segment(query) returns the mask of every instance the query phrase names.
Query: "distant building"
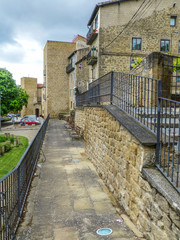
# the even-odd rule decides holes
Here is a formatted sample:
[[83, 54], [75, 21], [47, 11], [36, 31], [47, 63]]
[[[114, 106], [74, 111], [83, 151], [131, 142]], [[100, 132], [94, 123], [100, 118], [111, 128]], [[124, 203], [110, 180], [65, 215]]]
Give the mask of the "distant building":
[[75, 105], [75, 100], [76, 94], [81, 92], [81, 90], [83, 91], [87, 90], [88, 77], [89, 73], [89, 69], [86, 63], [86, 59], [89, 48], [87, 48], [85, 43], [86, 41], [86, 39], [84, 39], [84, 48], [78, 49], [72, 52], [68, 58], [69, 62], [69, 64], [66, 68], [66, 72], [69, 76], [69, 109], [72, 110], [74, 109]]
[[28, 103], [27, 107], [24, 106], [21, 112], [21, 116], [23, 117], [25, 115], [34, 115], [38, 116], [42, 114], [42, 94], [43, 84], [37, 84], [37, 78], [36, 78], [25, 77], [21, 78], [21, 86], [24, 90], [25, 89], [29, 96]]
[[[44, 83], [43, 94], [42, 109], [42, 113], [46, 118], [49, 113], [51, 118], [57, 118], [60, 114], [65, 113], [69, 113], [72, 104], [73, 108], [74, 98], [73, 93], [76, 82], [76, 75], [74, 70], [76, 69], [74, 55], [75, 51], [86, 46], [86, 39], [78, 34], [73, 40], [73, 42], [65, 42], [51, 41], [47, 41], [46, 45], [44, 49]], [[69, 99], [71, 94], [71, 100]]]

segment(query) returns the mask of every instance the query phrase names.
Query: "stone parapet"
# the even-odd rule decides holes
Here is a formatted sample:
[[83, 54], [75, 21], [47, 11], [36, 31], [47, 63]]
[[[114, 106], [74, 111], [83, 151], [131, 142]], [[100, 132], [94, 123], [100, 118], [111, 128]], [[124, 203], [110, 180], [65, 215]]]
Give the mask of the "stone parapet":
[[[154, 162], [155, 148], [154, 144], [148, 144], [144, 145], [143, 142], [138, 140], [131, 132], [131, 130], [126, 128], [125, 124], [118, 120], [117, 117], [102, 107], [84, 107], [84, 109], [76, 109], [76, 125], [84, 129], [84, 134], [86, 153], [88, 157], [94, 164], [98, 173], [116, 199], [124, 208], [126, 212], [137, 227], [144, 235], [145, 239], [156, 240], [160, 240], [164, 239], [169, 240], [176, 240], [180, 238], [180, 211], [179, 207], [180, 203], [178, 198], [175, 204], [169, 201], [169, 198], [156, 188], [150, 179], [146, 177], [143, 171], [144, 167], [151, 163], [151, 168]], [[134, 123], [138, 129], [138, 123]]]

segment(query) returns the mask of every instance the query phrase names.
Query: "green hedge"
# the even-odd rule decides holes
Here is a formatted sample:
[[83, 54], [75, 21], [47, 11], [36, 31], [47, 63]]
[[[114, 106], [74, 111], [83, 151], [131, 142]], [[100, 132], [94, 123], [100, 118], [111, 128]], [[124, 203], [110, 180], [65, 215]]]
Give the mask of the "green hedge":
[[7, 140], [5, 136], [6, 135], [0, 135], [0, 142], [5, 142]]
[[5, 147], [5, 152], [7, 152], [11, 150], [11, 143], [8, 141], [7, 141], [4, 143]]

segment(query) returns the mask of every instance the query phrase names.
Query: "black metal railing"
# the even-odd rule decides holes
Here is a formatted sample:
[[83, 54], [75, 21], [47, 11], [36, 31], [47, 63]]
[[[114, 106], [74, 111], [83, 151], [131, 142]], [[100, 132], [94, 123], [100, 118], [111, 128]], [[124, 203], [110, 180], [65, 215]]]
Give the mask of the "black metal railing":
[[97, 29], [93, 29], [93, 27], [90, 27], [86, 37], [87, 39], [87, 44], [90, 45], [96, 38], [98, 34], [98, 30]]
[[[125, 112], [143, 125], [154, 134], [157, 136], [156, 161], [156, 166], [167, 178], [174, 187], [180, 192], [179, 181], [180, 140], [180, 102], [165, 98], [163, 98], [163, 90], [160, 80], [124, 73], [116, 72], [111, 72], [89, 84], [89, 91], [77, 96], [76, 103], [78, 107], [89, 104], [99, 104], [103, 105], [110, 104], [116, 105], [120, 109]], [[179, 87], [176, 91], [180, 91]]]
[[180, 101], [180, 57], [164, 54], [162, 54], [162, 62], [161, 60], [162, 68], [161, 76], [162, 82], [162, 97], [169, 99], [172, 99], [176, 101]]
[[15, 233], [19, 224], [27, 196], [35, 170], [38, 158], [46, 131], [49, 119], [49, 116], [48, 116], [30, 145], [29, 146], [16, 167], [8, 174], [0, 180], [0, 239], [5, 240], [16, 239]]
[[157, 121], [158, 91], [160, 83], [160, 80], [138, 76], [130, 74], [117, 72], [111, 72], [89, 84], [89, 89], [87, 93], [83, 93], [87, 96], [86, 97], [81, 95], [77, 96], [77, 106], [81, 106], [84, 104], [99, 104], [103, 105], [108, 104], [113, 104], [131, 116], [146, 127], [151, 131], [156, 134], [157, 130]]
[[180, 192], [180, 178], [179, 174], [180, 154], [180, 102], [175, 101], [170, 99], [159, 97], [158, 124], [157, 140], [156, 157], [156, 166], [179, 192]]
[[94, 65], [97, 61], [97, 52], [96, 48], [92, 48], [89, 52], [87, 56], [87, 64], [90, 65]]

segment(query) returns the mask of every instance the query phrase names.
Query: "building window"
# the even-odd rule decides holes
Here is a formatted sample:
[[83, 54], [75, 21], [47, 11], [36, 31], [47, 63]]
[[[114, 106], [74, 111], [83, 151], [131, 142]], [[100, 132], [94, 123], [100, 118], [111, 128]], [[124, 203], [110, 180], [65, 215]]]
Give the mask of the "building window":
[[75, 70], [73, 73], [74, 85], [75, 87], [76, 81], [76, 75]]
[[170, 41], [168, 40], [161, 40], [160, 51], [168, 52], [170, 49]]
[[174, 16], [171, 16], [170, 21], [170, 26], [175, 26], [176, 24], [176, 18], [178, 17]]
[[92, 72], [92, 79], [95, 79], [95, 69], [93, 67]]
[[142, 39], [140, 38], [132, 38], [132, 50], [141, 50]]
[[177, 82], [180, 82], [180, 76], [177, 76]]

